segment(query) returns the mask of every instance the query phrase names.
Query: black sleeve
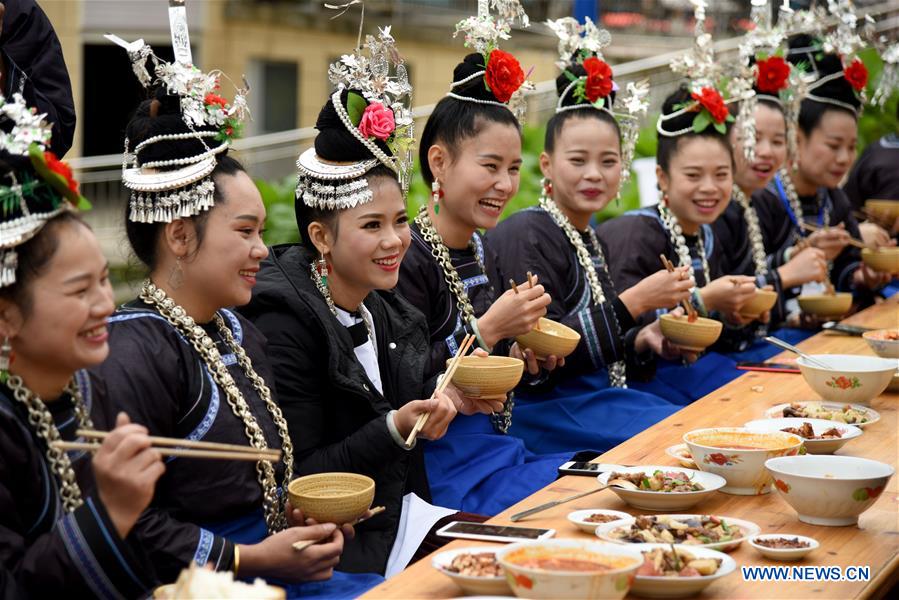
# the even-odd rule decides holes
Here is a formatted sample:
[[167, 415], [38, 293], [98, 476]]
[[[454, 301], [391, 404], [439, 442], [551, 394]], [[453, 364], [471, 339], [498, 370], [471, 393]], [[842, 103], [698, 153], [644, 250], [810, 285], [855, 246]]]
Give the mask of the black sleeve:
[[[152, 436], [179, 437], [175, 428], [181, 412], [179, 400], [188, 397], [188, 390], [183, 384], [186, 363], [195, 364], [197, 359], [190, 354], [185, 342], [181, 341], [177, 333], [155, 319], [148, 318], [113, 324], [110, 339], [110, 355], [102, 364], [91, 371], [91, 382], [95, 401], [111, 423], [118, 411], [125, 411], [132, 421], [146, 426]], [[233, 543], [195, 524], [177, 519], [155, 500], [141, 516], [135, 529], [148, 551], [162, 580], [174, 580], [180, 571], [192, 561], [206, 559], [218, 570], [230, 570], [233, 562]], [[157, 486], [164, 485], [164, 477]]]
[[[852, 280], [855, 272], [861, 264], [861, 250], [855, 246], [847, 245], [834, 260], [831, 272], [831, 281], [836, 289], [840, 291], [852, 291]], [[859, 240], [861, 236], [857, 220], [852, 212], [852, 206], [844, 193], [837, 189], [828, 190], [833, 204], [833, 213], [831, 219], [831, 226], [842, 222], [852, 238]]]
[[0, 40], [5, 57], [13, 64], [7, 64], [8, 86], [3, 92], [8, 97], [24, 83], [23, 94], [28, 105], [47, 115], [46, 120], [53, 125], [52, 138], [52, 150], [60, 158], [71, 148], [75, 130], [76, 116], [70, 81], [60, 43], [51, 23], [41, 8], [32, 0], [17, 0], [5, 3], [6, 8]]
[[328, 379], [329, 359], [323, 342], [326, 332], [310, 324], [310, 320], [297, 318], [289, 311], [272, 309], [257, 312], [252, 323], [266, 336], [278, 393], [278, 401], [287, 422], [294, 448], [296, 472], [302, 474], [335, 471], [374, 473], [379, 471], [387, 461], [391, 461], [406, 451], [395, 442], [388, 428], [385, 415], [378, 415], [347, 436], [333, 440], [326, 434], [332, 427], [328, 409], [339, 405], [341, 400], [332, 393], [335, 388]]

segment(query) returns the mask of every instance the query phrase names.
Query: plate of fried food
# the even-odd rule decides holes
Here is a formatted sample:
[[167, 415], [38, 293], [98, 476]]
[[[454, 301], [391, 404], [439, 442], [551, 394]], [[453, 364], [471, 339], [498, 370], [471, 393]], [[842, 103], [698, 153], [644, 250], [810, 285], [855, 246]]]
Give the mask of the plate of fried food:
[[432, 567], [449, 577], [468, 595], [511, 595], [511, 590], [508, 585], [503, 569], [497, 561], [495, 552], [502, 546], [482, 546], [459, 548], [440, 552], [432, 558]]
[[596, 535], [606, 541], [629, 544], [638, 543], [650, 543], [681, 544], [708, 548], [728, 552], [738, 548], [743, 541], [760, 533], [760, 527], [752, 522], [736, 518], [713, 515], [689, 514], [668, 514], [666, 515], [641, 515], [625, 521], [605, 524], [597, 528]]
[[761, 432], [782, 431], [796, 435], [804, 439], [803, 444], [809, 454], [832, 454], [839, 449], [849, 441], [862, 435], [862, 429], [853, 425], [836, 422], [832, 420], [799, 418], [775, 418], [771, 419], [760, 419], [747, 422], [744, 426], [748, 429]]
[[633, 516], [621, 511], [606, 509], [584, 509], [571, 512], [567, 517], [569, 521], [585, 532], [593, 534], [598, 526], [608, 523], [625, 519], [629, 519]]
[[638, 509], [662, 511], [685, 510], [708, 498], [718, 490], [726, 485], [726, 479], [715, 474], [687, 468], [655, 465], [629, 467], [617, 467], [613, 470], [599, 474], [598, 481], [604, 486], [608, 481], [618, 479], [628, 481], [635, 485], [637, 489], [627, 489], [620, 487], [610, 487], [624, 502]]
[[845, 404], [834, 402], [795, 402], [773, 406], [765, 412], [765, 418], [781, 418], [822, 419], [853, 425], [857, 427], [864, 428], [880, 420], [880, 414], [871, 408], [855, 404]]
[[733, 558], [721, 552], [707, 548], [670, 544], [646, 543], [633, 545], [644, 555], [644, 563], [637, 571], [635, 580], [630, 591], [634, 595], [652, 598], [680, 598], [693, 596], [698, 594], [714, 581], [731, 573], [737, 568]]

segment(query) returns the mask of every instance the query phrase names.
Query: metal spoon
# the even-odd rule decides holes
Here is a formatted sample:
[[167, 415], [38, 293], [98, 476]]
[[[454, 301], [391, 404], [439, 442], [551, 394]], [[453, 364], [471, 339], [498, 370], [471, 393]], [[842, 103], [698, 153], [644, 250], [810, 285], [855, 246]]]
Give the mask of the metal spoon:
[[831, 366], [807, 354], [795, 346], [778, 338], [772, 336], [768, 336], [763, 339], [767, 342], [786, 350], [794, 353], [805, 359], [807, 361], [821, 368], [832, 370]]
[[613, 479], [603, 486], [598, 488], [577, 494], [558, 500], [545, 503], [524, 511], [515, 514], [510, 517], [511, 521], [516, 522], [532, 515], [571, 501], [593, 494], [611, 487], [619, 487], [624, 489], [635, 490], [639, 489], [636, 485], [628, 481], [620, 479]]

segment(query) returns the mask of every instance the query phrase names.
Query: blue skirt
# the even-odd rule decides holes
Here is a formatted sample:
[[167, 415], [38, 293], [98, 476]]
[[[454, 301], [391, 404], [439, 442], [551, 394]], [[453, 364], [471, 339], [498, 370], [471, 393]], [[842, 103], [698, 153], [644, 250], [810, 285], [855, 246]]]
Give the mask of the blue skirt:
[[[426, 442], [425, 460], [433, 504], [462, 511], [486, 515], [495, 515], [544, 487], [556, 479], [558, 466], [570, 459], [570, 453], [536, 455], [528, 450], [518, 437], [496, 433], [487, 415], [478, 414], [469, 416], [459, 415], [453, 420], [445, 436], [439, 440]], [[513, 412], [513, 425], [517, 418], [518, 410], [517, 404]]]
[[[302, 598], [323, 599], [349, 599], [357, 597], [386, 580], [380, 574], [359, 574], [334, 571], [332, 578], [326, 581], [301, 583], [297, 584], [285, 583], [275, 579], [266, 580], [271, 584], [285, 588], [288, 599]], [[208, 530], [237, 544], [255, 544], [261, 542], [268, 534], [262, 510], [231, 521], [203, 526]]]
[[[727, 354], [710, 352], [703, 355], [694, 363], [686, 366], [679, 362], [660, 360], [655, 379], [647, 383], [637, 382], [631, 385], [632, 388], [657, 395], [675, 404], [685, 406], [725, 385], [745, 372], [736, 368], [737, 362], [762, 362], [781, 352], [780, 349], [763, 341], [757, 341], [745, 351]], [[784, 328], [770, 334], [792, 344], [796, 344], [813, 335], [814, 331], [802, 329]]]
[[658, 396], [635, 390], [609, 387], [607, 371], [603, 370], [562, 381], [550, 392], [543, 394], [517, 394], [511, 432], [522, 439], [529, 450], [536, 452], [573, 452], [584, 449], [605, 452], [676, 412], [680, 408]]

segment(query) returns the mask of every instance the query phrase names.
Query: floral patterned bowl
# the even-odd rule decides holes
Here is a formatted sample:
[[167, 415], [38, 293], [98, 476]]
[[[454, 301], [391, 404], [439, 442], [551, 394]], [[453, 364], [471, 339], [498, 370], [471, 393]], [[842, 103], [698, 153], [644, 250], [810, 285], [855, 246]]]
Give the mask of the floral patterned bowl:
[[894, 328], [892, 329], [884, 329], [864, 332], [862, 336], [868, 344], [871, 349], [880, 357], [887, 358], [899, 359], [899, 329]]
[[[497, 551], [497, 559], [505, 571], [508, 582], [516, 596], [536, 599], [547, 598], [554, 599], [558, 598], [577, 599], [598, 598], [621, 599], [627, 594], [633, 582], [636, 570], [643, 564], [642, 554], [637, 550], [625, 545], [574, 539], [557, 539], [513, 543]], [[585, 567], [594, 562], [597, 568], [588, 570], [572, 570], [578, 566]], [[538, 561], [545, 563], [538, 567]]]
[[869, 508], [883, 492], [888, 481], [895, 471], [892, 466], [877, 461], [855, 457], [830, 455], [807, 455], [769, 459], [764, 465], [774, 478], [777, 491], [798, 514], [800, 521], [816, 525], [837, 526], [853, 525], [857, 523], [859, 515]]
[[881, 394], [889, 384], [899, 365], [899, 360], [857, 355], [827, 354], [829, 355], [812, 355], [813, 358], [831, 367], [827, 369], [818, 366], [801, 357], [796, 361], [804, 378], [810, 387], [826, 400], [841, 403], [866, 403]]
[[803, 441], [799, 436], [783, 432], [756, 432], [743, 428], [710, 428], [691, 431], [682, 438], [689, 448], [693, 458], [700, 470], [711, 472], [724, 478], [728, 484], [718, 491], [736, 495], [762, 495], [770, 492], [773, 481], [770, 475], [765, 469], [765, 461], [774, 457], [794, 455], [798, 453]]

